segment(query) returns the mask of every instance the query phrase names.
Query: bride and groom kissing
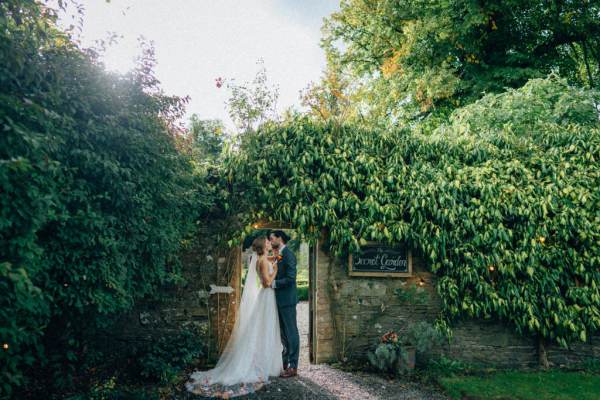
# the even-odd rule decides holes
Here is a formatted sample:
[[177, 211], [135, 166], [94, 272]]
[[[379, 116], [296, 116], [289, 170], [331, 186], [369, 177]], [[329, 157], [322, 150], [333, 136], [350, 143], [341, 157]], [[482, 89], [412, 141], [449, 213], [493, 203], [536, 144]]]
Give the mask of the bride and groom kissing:
[[[299, 336], [296, 319], [296, 306], [298, 302], [296, 283], [296, 257], [287, 244], [290, 238], [283, 230], [273, 230], [267, 236], [257, 237], [252, 244], [253, 253], [250, 260], [236, 320], [229, 340], [215, 368], [208, 371], [194, 371], [186, 385], [187, 391], [207, 396], [232, 397], [253, 391], [268, 383], [270, 377], [279, 376], [286, 379], [297, 375], [299, 352]], [[272, 249], [273, 255], [268, 255]]]

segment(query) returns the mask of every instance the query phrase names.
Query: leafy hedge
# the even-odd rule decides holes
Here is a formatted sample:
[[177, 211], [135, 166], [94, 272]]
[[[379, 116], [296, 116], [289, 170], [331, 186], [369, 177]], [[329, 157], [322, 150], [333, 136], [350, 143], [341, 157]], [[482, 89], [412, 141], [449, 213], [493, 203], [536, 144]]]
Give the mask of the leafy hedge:
[[[105, 72], [93, 52], [80, 50], [68, 36], [57, 29], [52, 11], [35, 2], [9, 1], [0, 4], [0, 194], [0, 342], [9, 348], [0, 350], [0, 397], [26, 382], [25, 378], [48, 378], [52, 385], [69, 386], [71, 374], [90, 349], [91, 339], [116, 316], [130, 308], [137, 299], [154, 294], [159, 286], [178, 279], [176, 254], [185, 238], [193, 229], [195, 211], [204, 208], [209, 198], [193, 173], [189, 158], [180, 151], [171, 125], [183, 106], [181, 99], [163, 96], [152, 74], [151, 50], [145, 52], [136, 71], [126, 76], [117, 76]], [[47, 394], [51, 388], [41, 384]]]
[[331, 249], [339, 255], [355, 250], [366, 240], [405, 242], [421, 251], [439, 277], [437, 288], [443, 304], [443, 323], [461, 315], [483, 318], [495, 317], [510, 321], [518, 332], [554, 340], [563, 345], [578, 339], [583, 341], [600, 327], [600, 136], [596, 93], [574, 88], [557, 78], [532, 80], [522, 88], [497, 95], [488, 95], [478, 102], [454, 112], [449, 123], [426, 136], [407, 129], [398, 131], [368, 131], [349, 126], [317, 125], [299, 119], [283, 126], [266, 126], [256, 134], [245, 137], [238, 152], [231, 154], [226, 162], [231, 197], [227, 201], [232, 210], [252, 209], [247, 221], [265, 218], [290, 222], [307, 237], [316, 238], [321, 230], [328, 230]]

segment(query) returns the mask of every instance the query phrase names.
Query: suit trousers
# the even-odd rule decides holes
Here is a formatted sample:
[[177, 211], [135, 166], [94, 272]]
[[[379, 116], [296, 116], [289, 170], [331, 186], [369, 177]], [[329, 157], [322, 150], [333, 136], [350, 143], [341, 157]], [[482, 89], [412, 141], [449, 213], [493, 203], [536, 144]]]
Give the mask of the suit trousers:
[[290, 305], [279, 307], [278, 308], [281, 336], [283, 347], [282, 359], [284, 367], [294, 368], [298, 368], [299, 348], [300, 343], [296, 317], [296, 305]]

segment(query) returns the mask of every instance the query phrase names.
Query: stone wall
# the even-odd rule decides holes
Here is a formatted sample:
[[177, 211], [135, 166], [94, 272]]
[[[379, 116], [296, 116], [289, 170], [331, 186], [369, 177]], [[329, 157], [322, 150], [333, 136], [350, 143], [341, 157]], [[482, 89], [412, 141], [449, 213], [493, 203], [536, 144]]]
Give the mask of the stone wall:
[[182, 273], [185, 281], [171, 287], [161, 288], [161, 299], [140, 303], [129, 313], [123, 316], [115, 331], [115, 337], [122, 341], [125, 345], [137, 342], [150, 341], [160, 337], [175, 335], [185, 329], [190, 330], [199, 335], [204, 346], [205, 361], [215, 361], [226, 343], [235, 319], [239, 294], [238, 290], [228, 293], [211, 293], [211, 285], [238, 288], [240, 276], [239, 265], [241, 255], [239, 249], [225, 249], [216, 247], [215, 235], [218, 228], [215, 226], [200, 232], [181, 255]]
[[[413, 256], [413, 277], [404, 278], [349, 277], [348, 265], [330, 257], [320, 248], [317, 257], [317, 280], [315, 297], [316, 301], [317, 362], [324, 362], [365, 357], [367, 352], [382, 334], [391, 330], [404, 332], [410, 323], [421, 321], [433, 322], [439, 309], [439, 301], [433, 294], [432, 276], [424, 267], [420, 258]], [[394, 293], [396, 289], [403, 289], [411, 285], [417, 285], [419, 291], [429, 292], [431, 301], [423, 305], [404, 305]]]
[[[407, 278], [349, 277], [347, 263], [331, 257], [317, 245], [315, 280], [312, 284], [314, 304], [314, 360], [318, 363], [365, 358], [367, 352], [385, 332], [393, 330], [403, 334], [411, 324], [421, 321], [434, 322], [440, 310], [440, 300], [435, 291], [435, 277], [429, 272], [421, 257], [413, 253], [413, 277]], [[240, 297], [239, 289], [231, 293], [210, 294], [211, 285], [239, 288], [241, 272], [241, 249], [222, 249], [215, 247], [218, 224], [200, 233], [181, 258], [186, 283], [163, 289], [163, 300], [138, 305], [135, 310], [124, 317], [115, 336], [124, 342], [152, 340], [165, 334], [174, 334], [183, 329], [191, 329], [199, 335], [205, 344], [206, 360], [215, 361], [226, 343], [235, 319]], [[451, 358], [477, 364], [511, 367], [525, 367], [538, 365], [538, 349], [535, 340], [518, 336], [507, 326], [498, 322], [465, 320], [455, 323], [451, 342], [435, 350]], [[600, 336], [594, 336], [585, 344], [574, 344], [571, 350], [563, 350], [553, 344], [546, 348], [548, 360], [556, 366], [578, 363], [586, 359], [600, 357]], [[402, 302], [394, 292], [398, 289], [405, 289], [414, 284], [429, 297], [425, 305]]]
[[[428, 272], [422, 258], [413, 253], [413, 277], [407, 278], [349, 277], [347, 263], [333, 258], [319, 248], [317, 259], [316, 308], [317, 362], [330, 362], [347, 359], [364, 359], [367, 352], [385, 332], [393, 330], [402, 335], [411, 324], [421, 321], [434, 322], [440, 311], [440, 300], [435, 289], [435, 276]], [[474, 364], [504, 367], [528, 367], [538, 365], [538, 346], [535, 340], [518, 335], [506, 325], [499, 322], [464, 320], [456, 322], [452, 329], [453, 335], [449, 343], [435, 349], [436, 353]], [[551, 344], [546, 350], [548, 359], [552, 365], [572, 365], [600, 355], [600, 336], [594, 336], [585, 344], [581, 343], [573, 345], [571, 350], [566, 350]], [[429, 300], [423, 305], [402, 301], [395, 293], [396, 289], [405, 289], [414, 284], [419, 291], [425, 292]]]

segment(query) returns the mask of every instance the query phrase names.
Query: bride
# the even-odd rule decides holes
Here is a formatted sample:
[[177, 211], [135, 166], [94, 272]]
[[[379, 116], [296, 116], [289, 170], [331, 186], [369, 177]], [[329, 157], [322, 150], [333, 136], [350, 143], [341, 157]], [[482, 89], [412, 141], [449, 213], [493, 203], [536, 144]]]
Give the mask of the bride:
[[279, 321], [274, 290], [270, 286], [277, 273], [277, 266], [270, 263], [266, 253], [272, 248], [267, 237], [257, 237], [252, 244], [253, 253], [251, 257], [239, 308], [236, 320], [229, 340], [215, 368], [208, 371], [194, 371], [186, 385], [187, 390], [195, 394], [213, 397], [233, 397], [253, 392], [268, 383], [269, 377], [279, 376], [283, 369], [281, 353], [283, 349], [280, 334]]

